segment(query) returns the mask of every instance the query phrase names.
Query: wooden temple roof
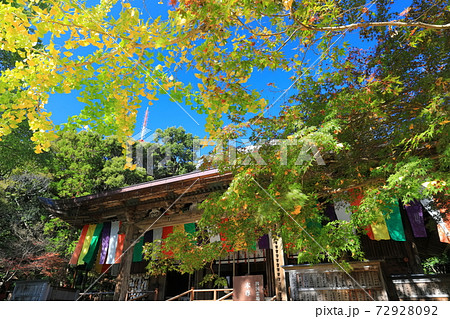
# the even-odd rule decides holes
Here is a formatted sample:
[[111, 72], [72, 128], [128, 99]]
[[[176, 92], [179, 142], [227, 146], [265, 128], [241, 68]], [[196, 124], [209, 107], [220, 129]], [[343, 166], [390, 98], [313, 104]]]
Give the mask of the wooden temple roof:
[[210, 193], [221, 190], [225, 190], [233, 178], [231, 173], [220, 174], [217, 169], [203, 171], [196, 171], [189, 173], [125, 187], [115, 190], [75, 198], [56, 200], [41, 197], [41, 201], [47, 210], [74, 226], [79, 227], [84, 225], [116, 220], [131, 222], [136, 224], [139, 228], [144, 229], [152, 225], [153, 228], [191, 222], [200, 218], [201, 212], [196, 208], [196, 204], [204, 200]]

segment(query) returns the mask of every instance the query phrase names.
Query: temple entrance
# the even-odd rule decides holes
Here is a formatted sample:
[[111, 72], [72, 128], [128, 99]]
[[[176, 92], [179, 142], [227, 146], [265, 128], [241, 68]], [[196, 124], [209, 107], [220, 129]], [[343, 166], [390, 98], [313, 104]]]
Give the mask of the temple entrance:
[[167, 274], [166, 278], [165, 293], [165, 299], [176, 296], [192, 288], [189, 285], [189, 274], [181, 274], [177, 272], [173, 271], [169, 271]]

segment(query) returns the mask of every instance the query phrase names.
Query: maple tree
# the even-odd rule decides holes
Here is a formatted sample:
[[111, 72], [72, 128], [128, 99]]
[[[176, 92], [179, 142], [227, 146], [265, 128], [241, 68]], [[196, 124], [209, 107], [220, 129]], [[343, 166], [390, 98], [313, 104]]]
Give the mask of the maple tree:
[[[258, 150], [268, 165], [241, 165], [250, 154], [238, 151], [237, 165], [226, 161], [216, 164], [225, 170], [233, 171], [235, 177], [228, 191], [204, 203], [205, 213], [199, 226], [210, 229], [226, 216], [229, 242], [236, 243], [245, 228], [245, 241], [250, 242], [257, 236], [270, 230], [304, 251], [301, 260], [319, 261], [331, 256], [337, 258], [347, 251], [359, 258], [359, 240], [352, 228], [362, 229], [373, 221], [381, 206], [395, 196], [405, 202], [419, 196], [442, 196], [447, 193], [449, 160], [448, 131], [448, 56], [449, 8], [445, 1], [414, 0], [403, 12], [392, 12], [389, 1], [383, 0], [371, 5], [358, 0], [339, 1], [205, 0], [172, 1], [167, 19], [143, 19], [140, 11], [127, 2], [103, 1], [89, 6], [84, 2], [69, 2], [50, 0], [45, 8], [38, 6], [39, 1], [19, 1], [0, 3], [0, 15], [7, 17], [0, 22], [1, 50], [16, 52], [22, 59], [11, 69], [2, 71], [0, 79], [0, 101], [2, 108], [0, 135], [6, 135], [23, 121], [28, 121], [38, 152], [48, 149], [58, 135], [44, 106], [51, 94], [79, 91], [79, 100], [86, 105], [79, 115], [69, 118], [63, 129], [81, 128], [87, 125], [102, 135], [131, 136], [138, 108], [143, 101], [153, 102], [160, 94], [169, 94], [173, 100], [191, 107], [207, 116], [206, 130], [213, 138], [226, 140], [247, 137], [253, 143], [259, 143]], [[349, 197], [346, 191], [357, 187], [365, 196], [351, 223], [324, 223], [321, 201]], [[293, 81], [271, 105], [265, 93], [251, 86], [253, 79], [275, 71], [283, 73]], [[297, 164], [298, 154], [308, 142], [317, 146], [327, 165], [315, 165], [315, 157], [306, 156]], [[352, 48], [341, 39], [348, 33], [362, 38], [371, 49]], [[285, 148], [274, 148], [262, 139], [278, 139]], [[187, 70], [197, 79], [189, 83], [178, 74]], [[49, 38], [41, 49], [34, 46], [42, 36]], [[280, 107], [272, 106], [283, 97], [290, 98]], [[287, 161], [280, 166], [281, 155], [286, 155]], [[326, 255], [315, 242], [328, 249]], [[267, 83], [275, 89], [277, 83]]]
[[[259, 236], [269, 232], [276, 237], [282, 237], [287, 251], [298, 255], [299, 262], [340, 261], [363, 258], [359, 237], [366, 234], [368, 225], [375, 223], [386, 206], [399, 198], [404, 205], [417, 198], [434, 197], [446, 203], [448, 195], [449, 161], [448, 110], [448, 31], [432, 32], [406, 29], [394, 30], [388, 29], [362, 29], [359, 36], [372, 42], [371, 48], [339, 47], [329, 53], [326, 63], [321, 63], [316, 74], [308, 68], [298, 67], [295, 89], [277, 115], [257, 115], [248, 119], [235, 110], [230, 112], [231, 123], [223, 128], [218, 135], [223, 142], [218, 150], [236, 154], [234, 158], [226, 156], [212, 162], [225, 171], [233, 171], [234, 178], [228, 190], [214, 195], [202, 204], [204, 212], [198, 226], [197, 238], [201, 244], [193, 242], [191, 237], [178, 232], [161, 243], [154, 243], [147, 248], [150, 258], [148, 270], [153, 274], [171, 270], [191, 272], [193, 267], [210, 262], [234, 248], [251, 250]], [[426, 22], [448, 21], [449, 13], [444, 3], [414, 2], [407, 14], [413, 19], [421, 18]], [[351, 202], [352, 221], [329, 221], [324, 212], [327, 206], [339, 200]], [[225, 142], [246, 137], [255, 148], [240, 152], [235, 150], [235, 145]], [[372, 19], [392, 19], [392, 15], [381, 3]], [[206, 234], [217, 235], [227, 239], [226, 243], [209, 243], [202, 239]], [[321, 165], [317, 155], [318, 151], [326, 165]], [[213, 74], [207, 78], [214, 84]], [[173, 254], [165, 254], [169, 247]], [[254, 47], [251, 43], [242, 49]]]
[[48, 213], [41, 205], [38, 198], [42, 196], [49, 197], [49, 177], [43, 174], [26, 171], [28, 166], [17, 168], [6, 177], [2, 176], [0, 184], [0, 289], [13, 280], [22, 279], [50, 278], [55, 281], [67, 281], [66, 265], [71, 252], [71, 244], [76, 239], [73, 228], [61, 221], [50, 217]]

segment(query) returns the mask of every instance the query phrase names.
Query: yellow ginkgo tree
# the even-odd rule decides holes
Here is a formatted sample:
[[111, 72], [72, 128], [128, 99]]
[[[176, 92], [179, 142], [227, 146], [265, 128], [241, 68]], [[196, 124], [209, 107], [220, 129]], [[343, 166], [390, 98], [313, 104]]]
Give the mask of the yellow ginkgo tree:
[[[69, 119], [67, 125], [88, 125], [103, 135], [115, 134], [123, 138], [132, 134], [137, 111], [144, 99], [152, 103], [160, 93], [169, 94], [172, 99], [190, 106], [207, 115], [206, 132], [215, 133], [222, 125], [221, 117], [225, 114], [234, 117], [263, 111], [267, 106], [267, 100], [262, 98], [261, 93], [245, 84], [259, 70], [270, 70], [284, 72], [299, 72], [306, 67], [301, 53], [315, 48], [324, 58], [331, 59], [337, 54], [330, 51], [333, 39], [350, 30], [378, 27], [387, 28], [408, 28], [412, 31], [437, 31], [449, 29], [450, 25], [436, 21], [428, 23], [415, 20], [374, 21], [362, 1], [296, 1], [194, 0], [170, 1], [167, 17], [142, 19], [141, 11], [128, 1], [7, 0], [0, 2], [0, 50], [17, 52], [22, 59], [13, 68], [2, 72], [0, 78], [0, 136], [9, 134], [19, 122], [28, 121], [32, 130], [37, 152], [47, 149], [56, 136], [50, 114], [44, 110], [50, 94], [78, 92], [78, 98], [85, 106], [80, 114]], [[198, 83], [192, 87], [170, 74], [178, 69], [190, 70]], [[292, 43], [298, 47], [292, 55]], [[161, 4], [148, 2], [147, 7]], [[43, 46], [35, 46], [42, 38]]]

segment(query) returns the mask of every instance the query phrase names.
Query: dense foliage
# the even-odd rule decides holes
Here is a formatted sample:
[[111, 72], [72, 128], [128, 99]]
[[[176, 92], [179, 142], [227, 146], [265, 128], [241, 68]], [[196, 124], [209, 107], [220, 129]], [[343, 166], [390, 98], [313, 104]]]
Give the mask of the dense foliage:
[[[248, 139], [253, 146], [236, 152], [236, 161], [227, 156], [212, 165], [234, 173], [235, 178], [226, 193], [215, 195], [203, 204], [204, 214], [197, 237], [206, 232], [226, 234], [229, 246], [249, 246], [261, 234], [269, 232], [282, 237], [292, 251], [299, 252], [300, 261], [317, 261], [349, 257], [360, 258], [359, 237], [374, 220], [382, 207], [397, 198], [406, 203], [415, 198], [432, 196], [445, 202], [448, 194], [449, 142], [449, 8], [446, 1], [413, 0], [406, 8], [391, 7], [393, 1], [383, 0], [368, 4], [360, 0], [335, 1], [331, 0], [311, 1], [185, 0], [173, 1], [166, 19], [143, 18], [143, 13], [127, 2], [101, 1], [97, 4], [48, 0], [49, 7], [39, 7], [35, 1], [0, 2], [2, 48], [20, 56], [13, 69], [3, 71], [0, 78], [0, 135], [5, 136], [20, 123], [28, 121], [38, 152], [49, 149], [57, 134], [44, 108], [51, 93], [79, 92], [79, 100], [86, 105], [80, 115], [69, 118], [64, 130], [80, 129], [87, 125], [102, 136], [117, 135], [121, 141], [132, 134], [138, 107], [146, 100], [151, 104], [161, 94], [169, 94], [172, 100], [191, 107], [207, 116], [206, 130], [212, 139], [223, 139], [224, 150], [234, 152], [232, 140]], [[201, 244], [159, 260], [168, 265], [183, 260], [199, 266], [227, 250], [203, 240]], [[354, 203], [356, 194], [363, 194], [363, 200], [352, 208], [354, 212], [351, 222], [340, 221], [328, 223], [323, 214], [325, 203], [344, 198]], [[281, 73], [291, 81], [287, 88], [278, 88], [271, 75]], [[85, 181], [79, 175], [73, 184], [74, 194], [60, 188], [65, 197], [85, 193], [76, 189]], [[269, 90], [278, 90], [276, 97], [255, 86], [255, 77], [265, 80]], [[90, 179], [85, 186], [95, 191], [107, 182]], [[46, 34], [49, 39], [42, 48], [35, 48], [38, 39]], [[94, 164], [77, 168], [89, 175]], [[199, 253], [198, 264], [189, 261], [196, 249]], [[185, 240], [173, 235], [165, 245], [176, 248], [170, 241]], [[63, 170], [71, 170], [70, 163], [65, 163], [60, 178], [67, 179]], [[193, 75], [192, 80], [183, 76], [186, 70]], [[182, 271], [193, 271], [189, 266], [180, 266]], [[326, 165], [319, 165], [319, 154]]]
[[[80, 231], [70, 226], [44, 209], [38, 197], [64, 198], [85, 195], [126, 186], [157, 178], [166, 177], [192, 171], [195, 167], [192, 163], [192, 154], [193, 136], [185, 132], [182, 127], [163, 130], [158, 129], [151, 142], [135, 142], [134, 149], [138, 146], [153, 154], [155, 167], [153, 176], [147, 176], [146, 167], [138, 167], [133, 170], [127, 169], [122, 143], [115, 137], [104, 138], [100, 134], [90, 131], [70, 131], [62, 132], [59, 139], [54, 142], [49, 152], [37, 154], [33, 151], [33, 143], [29, 140], [31, 132], [23, 127], [24, 122], [0, 143], [0, 147], [6, 150], [1, 153], [0, 160], [1, 173], [0, 181], [0, 286], [12, 279], [33, 279], [45, 277], [57, 282], [67, 282], [71, 280], [65, 270]], [[167, 155], [171, 158], [166, 161], [162, 161]]]
[[[8, 281], [12, 279], [33, 279], [45, 277], [50, 277], [57, 281], [62, 281], [66, 280], [64, 271], [67, 254], [71, 243], [74, 239], [73, 232], [64, 235], [60, 232], [68, 229], [68, 225], [60, 224], [58, 228], [52, 226], [54, 222], [40, 204], [39, 197], [44, 196], [49, 196], [49, 177], [38, 173], [30, 173], [24, 172], [1, 179], [0, 186], [0, 289]], [[59, 245], [52, 245], [55, 241], [60, 241]], [[60, 242], [64, 240], [64, 246]]]
[[195, 149], [196, 151], [198, 137], [186, 132], [183, 127], [168, 127], [166, 130], [158, 129], [151, 136], [152, 140], [148, 142], [140, 142], [133, 146], [135, 162], [145, 168], [148, 174], [157, 179], [184, 174], [192, 171], [196, 169], [195, 162], [196, 158]]
[[[213, 164], [234, 173], [234, 180], [226, 192], [215, 195], [202, 204], [205, 212], [199, 224], [198, 239], [207, 231], [212, 235], [220, 233], [227, 241], [226, 245], [204, 241], [196, 246], [177, 234], [163, 244], [154, 244], [148, 249], [164, 261], [158, 266], [154, 258], [150, 263], [149, 272], [156, 273], [174, 268], [184, 272], [191, 272], [192, 254], [197, 253], [197, 262], [210, 262], [234, 247], [250, 249], [259, 236], [266, 233], [283, 237], [287, 251], [297, 254], [299, 262], [314, 262], [359, 259], [364, 257], [360, 245], [360, 236], [366, 234], [367, 226], [375, 222], [383, 209], [399, 198], [403, 204], [417, 198], [434, 197], [444, 203], [448, 203], [449, 161], [449, 55], [449, 31], [402, 28], [370, 28], [360, 30], [360, 38], [369, 45], [366, 49], [348, 45], [324, 50], [324, 60], [314, 69], [303, 67], [300, 58], [289, 59], [279, 55], [280, 51], [262, 36], [252, 32], [251, 38], [228, 54], [221, 55], [225, 63], [238, 63], [232, 56], [244, 52], [249, 66], [258, 67], [256, 56], [269, 51], [276, 67], [296, 65], [295, 90], [276, 116], [262, 113], [252, 118], [239, 116], [239, 110], [229, 110], [230, 124], [223, 128], [218, 135], [223, 141], [248, 139], [255, 147], [247, 147], [247, 151], [236, 151], [233, 144], [224, 142], [225, 152], [237, 155], [232, 161], [229, 155]], [[388, 3], [381, 1], [368, 17], [368, 21], [389, 21], [401, 15], [407, 21], [421, 21], [431, 24], [441, 24], [450, 21], [450, 14], [444, 2], [413, 1], [409, 9], [397, 14], [388, 9]], [[350, 222], [340, 221], [329, 222], [324, 213], [326, 206], [341, 200], [351, 202], [352, 218]], [[211, 63], [208, 78], [210, 87], [220, 84], [224, 68]], [[320, 49], [321, 45], [312, 32], [310, 37], [298, 36], [299, 46], [303, 45], [305, 50]], [[295, 16], [303, 4], [295, 2], [297, 11], [291, 10], [289, 22], [295, 24]], [[166, 255], [167, 246], [174, 250], [174, 255]], [[177, 250], [177, 242], [190, 254]], [[218, 38], [208, 37], [204, 40], [216, 42]], [[224, 78], [225, 87], [229, 86], [230, 78]], [[281, 21], [273, 9], [272, 18]]]
[[144, 169], [129, 170], [124, 168], [126, 161], [123, 151], [123, 147], [120, 141], [114, 137], [104, 138], [100, 134], [90, 131], [83, 131], [79, 132], [69, 131], [61, 134], [61, 137], [51, 146], [52, 158], [49, 166], [49, 170], [53, 177], [52, 187], [59, 198], [80, 196], [100, 192], [105, 190], [117, 188], [145, 181], [148, 180]]

